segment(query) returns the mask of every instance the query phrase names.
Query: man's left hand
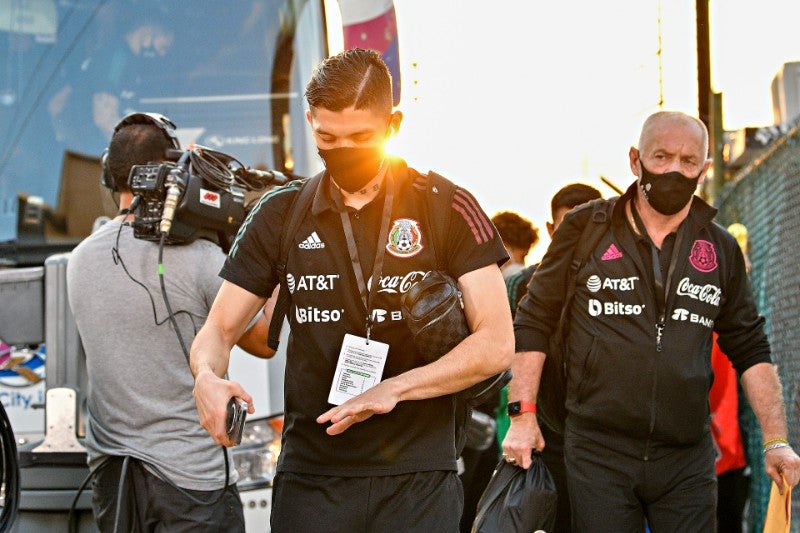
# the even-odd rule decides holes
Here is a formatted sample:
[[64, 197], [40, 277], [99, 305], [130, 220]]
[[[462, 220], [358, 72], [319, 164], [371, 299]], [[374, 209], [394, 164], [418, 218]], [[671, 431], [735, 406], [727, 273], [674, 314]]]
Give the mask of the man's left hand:
[[329, 422], [332, 424], [325, 431], [330, 435], [336, 435], [342, 433], [354, 424], [362, 422], [375, 414], [384, 414], [392, 411], [398, 402], [399, 398], [387, 380], [340, 405], [329, 410], [318, 417], [316, 421], [321, 424]]
[[780, 494], [783, 494], [785, 489], [781, 476], [782, 475], [790, 487], [796, 487], [800, 481], [800, 458], [791, 447], [787, 446], [768, 450], [765, 454], [765, 466], [766, 472], [779, 488]]

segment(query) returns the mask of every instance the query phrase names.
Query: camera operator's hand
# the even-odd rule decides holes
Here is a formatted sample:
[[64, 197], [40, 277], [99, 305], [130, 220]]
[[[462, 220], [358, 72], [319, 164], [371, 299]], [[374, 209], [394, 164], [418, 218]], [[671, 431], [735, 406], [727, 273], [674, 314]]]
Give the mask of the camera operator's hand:
[[225, 446], [233, 446], [234, 444], [229, 438], [226, 431], [227, 405], [231, 397], [237, 397], [248, 404], [248, 413], [254, 413], [253, 401], [251, 396], [246, 392], [238, 382], [222, 379], [209, 370], [205, 370], [198, 373], [195, 378], [195, 386], [193, 392], [201, 425], [209, 434], [216, 443]]

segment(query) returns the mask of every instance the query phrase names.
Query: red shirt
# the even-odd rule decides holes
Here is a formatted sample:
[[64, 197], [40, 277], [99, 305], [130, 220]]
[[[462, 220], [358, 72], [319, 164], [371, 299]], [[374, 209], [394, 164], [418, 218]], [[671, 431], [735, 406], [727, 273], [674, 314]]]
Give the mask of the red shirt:
[[744, 450], [738, 418], [738, 400], [737, 377], [730, 361], [717, 344], [717, 336], [714, 332], [711, 358], [714, 375], [714, 380], [709, 396], [711, 415], [711, 427], [716, 453], [716, 472], [718, 476], [727, 471], [744, 467], [746, 463]]

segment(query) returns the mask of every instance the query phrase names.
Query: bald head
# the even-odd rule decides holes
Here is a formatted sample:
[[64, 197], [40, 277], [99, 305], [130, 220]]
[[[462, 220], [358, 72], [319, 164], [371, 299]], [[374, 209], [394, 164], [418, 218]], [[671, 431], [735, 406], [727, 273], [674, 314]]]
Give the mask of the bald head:
[[708, 135], [706, 127], [698, 119], [679, 112], [659, 112], [648, 117], [642, 128], [638, 148], [631, 147], [629, 151], [629, 160], [632, 172], [638, 177], [639, 193], [643, 205], [651, 206], [654, 214], [669, 217], [675, 216], [678, 221], [687, 215], [691, 204], [691, 198], [697, 187], [702, 181], [712, 161], [708, 156]]
[[673, 111], [659, 111], [649, 116], [643, 124], [639, 139], [638, 146], [639, 150], [646, 153], [653, 138], [666, 129], [676, 127], [693, 129], [703, 148], [703, 158], [708, 154], [709, 138], [708, 131], [704, 123], [697, 118], [681, 112]]

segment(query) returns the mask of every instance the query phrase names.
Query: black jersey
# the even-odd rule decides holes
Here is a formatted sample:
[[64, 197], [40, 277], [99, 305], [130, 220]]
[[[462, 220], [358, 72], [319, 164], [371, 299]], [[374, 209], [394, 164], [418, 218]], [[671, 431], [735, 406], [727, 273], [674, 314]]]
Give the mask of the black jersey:
[[[292, 298], [288, 313], [291, 330], [287, 350], [284, 438], [278, 470], [336, 476], [367, 476], [456, 469], [453, 399], [447, 396], [418, 401], [400, 402], [392, 412], [372, 417], [333, 437], [314, 419], [331, 407], [327, 400], [344, 334], [365, 335], [367, 310], [362, 302], [338, 209], [331, 195], [329, 178], [322, 177], [310, 209], [292, 240], [286, 265], [286, 282]], [[455, 191], [450, 213], [442, 213], [429, 223], [426, 204], [427, 176], [408, 168], [403, 161], [396, 161], [387, 177], [395, 181], [387, 243], [377, 243], [386, 190], [359, 211], [347, 208], [363, 271], [368, 278], [379, 245], [384, 251], [382, 271], [367, 281], [368, 288], [374, 286], [370, 310], [374, 320], [370, 337], [390, 346], [382, 378], [392, 377], [422, 364], [400, 310], [401, 295], [437, 265], [436, 256], [443, 254], [448, 273], [455, 278], [490, 264], [504, 262], [508, 256], [492, 223], [471, 194], [460, 187]], [[295, 184], [268, 193], [248, 216], [220, 274], [227, 280], [255, 294], [268, 297], [278, 282], [277, 270], [281, 228], [298, 188]], [[432, 224], [448, 223], [446, 249], [434, 253]]]

